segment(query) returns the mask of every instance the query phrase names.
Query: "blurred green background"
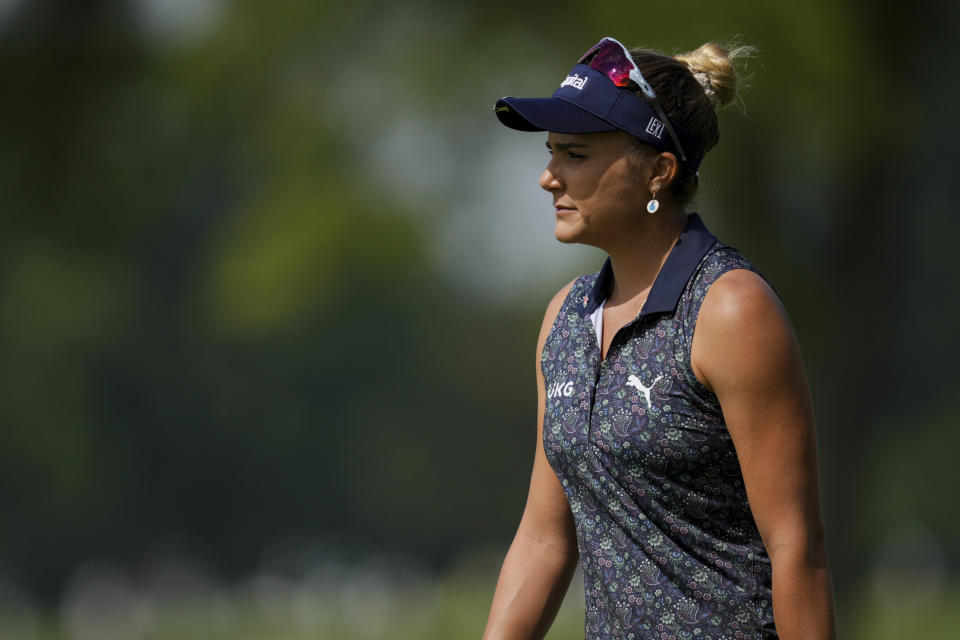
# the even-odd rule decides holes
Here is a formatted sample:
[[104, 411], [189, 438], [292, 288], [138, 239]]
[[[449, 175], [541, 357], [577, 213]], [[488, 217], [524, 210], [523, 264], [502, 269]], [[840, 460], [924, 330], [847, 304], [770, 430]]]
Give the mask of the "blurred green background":
[[[535, 440], [535, 339], [546, 302], [571, 277], [600, 267], [601, 253], [555, 243], [549, 198], [535, 184], [546, 161], [542, 134], [521, 135], [499, 126], [489, 108], [502, 95], [548, 95], [584, 49], [604, 35], [674, 53], [735, 34], [758, 48], [741, 106], [721, 113], [721, 143], [705, 160], [697, 208], [715, 233], [753, 259], [782, 293], [803, 347], [817, 407], [825, 514], [843, 638], [955, 638], [960, 628], [960, 528], [956, 373], [954, 210], [958, 50], [952, 41], [960, 13], [955, 3], [806, 2], [788, 3], [553, 2], [117, 0], [0, 0], [0, 430], [0, 637], [5, 639], [274, 638], [474, 638], [481, 633], [499, 565], [522, 510]], [[576, 580], [550, 638], [582, 638], [582, 606]]]

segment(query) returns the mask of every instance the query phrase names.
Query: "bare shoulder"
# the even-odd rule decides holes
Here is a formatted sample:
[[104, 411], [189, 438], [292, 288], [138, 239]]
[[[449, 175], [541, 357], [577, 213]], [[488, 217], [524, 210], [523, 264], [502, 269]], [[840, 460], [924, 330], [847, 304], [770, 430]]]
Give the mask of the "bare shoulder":
[[745, 269], [734, 269], [723, 274], [709, 288], [701, 306], [697, 327], [701, 328], [700, 319], [707, 325], [715, 325], [714, 329], [735, 328], [742, 329], [762, 321], [770, 314], [785, 320], [786, 313], [777, 295], [769, 284], [758, 273]]
[[701, 306], [696, 323], [691, 353], [691, 361], [696, 377], [713, 391], [719, 373], [729, 380], [731, 374], [743, 373], [745, 380], [772, 373], [771, 369], [784, 365], [798, 357], [796, 341], [787, 313], [774, 290], [760, 275], [745, 269], [736, 269], [723, 274], [709, 288]]

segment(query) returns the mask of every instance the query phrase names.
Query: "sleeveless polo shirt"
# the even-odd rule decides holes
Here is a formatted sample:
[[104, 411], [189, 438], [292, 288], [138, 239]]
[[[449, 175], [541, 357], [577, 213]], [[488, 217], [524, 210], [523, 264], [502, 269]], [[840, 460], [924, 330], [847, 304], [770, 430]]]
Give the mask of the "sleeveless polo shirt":
[[734, 269], [757, 270], [735, 249], [718, 242], [694, 213], [658, 275], [639, 315], [617, 332], [603, 361], [593, 318], [613, 285], [609, 258], [598, 273], [578, 277], [566, 298], [542, 348], [541, 365], [547, 392], [543, 433], [543, 448], [566, 493], [575, 522], [584, 580], [586, 606], [585, 637], [591, 639], [719, 640], [777, 638], [772, 612], [771, 565], [749, 507], [739, 463], [716, 396], [697, 380], [690, 366], [690, 352], [698, 310], [709, 287], [721, 274]]

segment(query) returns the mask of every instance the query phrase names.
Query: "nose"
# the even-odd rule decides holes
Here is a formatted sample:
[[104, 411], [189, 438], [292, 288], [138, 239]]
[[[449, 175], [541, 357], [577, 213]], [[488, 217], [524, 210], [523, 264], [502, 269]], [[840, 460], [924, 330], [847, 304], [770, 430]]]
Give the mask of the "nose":
[[549, 165], [541, 175], [539, 179], [539, 186], [543, 189], [549, 192], [559, 191], [563, 189], [562, 182], [551, 169]]

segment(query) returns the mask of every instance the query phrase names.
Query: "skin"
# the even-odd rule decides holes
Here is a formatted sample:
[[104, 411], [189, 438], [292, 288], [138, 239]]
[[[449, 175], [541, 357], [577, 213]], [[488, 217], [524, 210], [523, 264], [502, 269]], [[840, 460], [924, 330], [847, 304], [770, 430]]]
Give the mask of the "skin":
[[[698, 316], [691, 352], [691, 364], [696, 377], [717, 395], [739, 459], [751, 508], [772, 565], [774, 618], [781, 639], [787, 640], [835, 638], [834, 604], [820, 506], [813, 407], [799, 348], [788, 318], [777, 296], [759, 276], [746, 270], [733, 270], [720, 277], [709, 289]], [[669, 194], [677, 172], [677, 160], [670, 152], [637, 154], [631, 150], [631, 139], [626, 133], [560, 134], [550, 132], [546, 144], [552, 156], [539, 182], [553, 196], [556, 220], [555, 235], [562, 242], [598, 246], [610, 255], [615, 283], [604, 308], [602, 351], [604, 358], [616, 331], [638, 314], [659, 271], [686, 224], [686, 216]], [[487, 640], [543, 638], [555, 617], [579, 558], [572, 514], [559, 482], [541, 448], [546, 386], [539, 365], [544, 342], [572, 283], [558, 291], [547, 307], [537, 346], [538, 419], [535, 456], [526, 507], [500, 573], [483, 639]], [[648, 214], [644, 207], [654, 191], [662, 205], [655, 215]]]

